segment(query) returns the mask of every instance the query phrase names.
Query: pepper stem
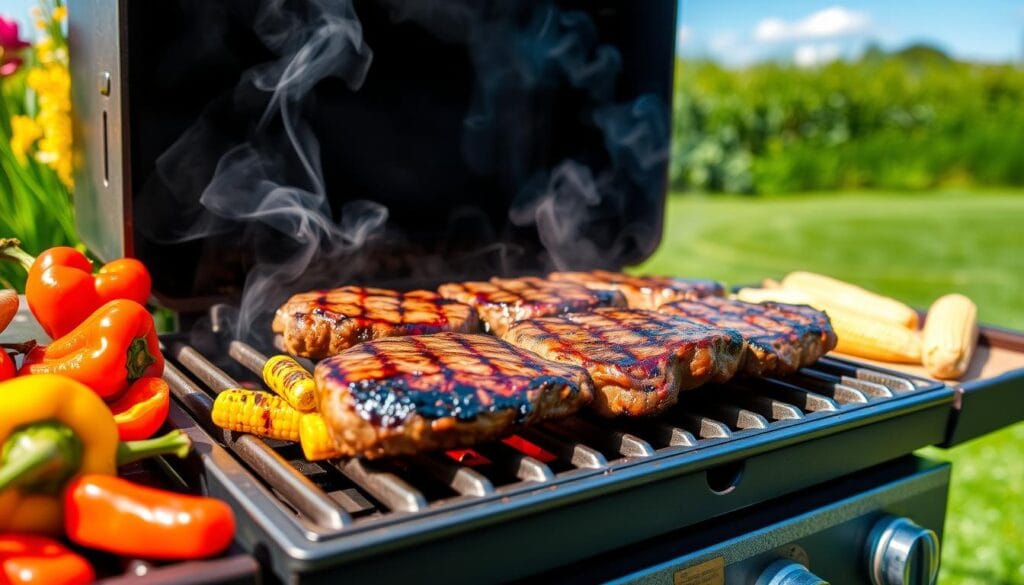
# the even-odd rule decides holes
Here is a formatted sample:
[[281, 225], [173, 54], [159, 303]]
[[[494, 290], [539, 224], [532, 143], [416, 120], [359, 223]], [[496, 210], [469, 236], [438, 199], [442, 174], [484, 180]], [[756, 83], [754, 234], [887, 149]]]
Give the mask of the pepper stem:
[[35, 258], [20, 248], [21, 242], [16, 238], [0, 238], [0, 260], [5, 260], [20, 263], [27, 272], [31, 267], [35, 261]]
[[173, 454], [180, 458], [186, 458], [191, 448], [191, 440], [182, 430], [177, 429], [164, 435], [152, 439], [124, 442], [119, 443], [117, 454], [117, 466], [129, 464], [153, 456]]
[[128, 357], [126, 363], [126, 367], [128, 372], [127, 379], [132, 382], [142, 377], [145, 373], [146, 368], [155, 362], [156, 358], [149, 352], [146, 337], [137, 337], [131, 342], [128, 349]]
[[82, 443], [73, 430], [65, 424], [55, 421], [30, 424], [15, 431], [7, 438], [0, 453], [0, 491], [12, 486], [19, 486], [28, 491], [44, 493], [56, 493], [66, 480], [80, 468], [83, 449]]

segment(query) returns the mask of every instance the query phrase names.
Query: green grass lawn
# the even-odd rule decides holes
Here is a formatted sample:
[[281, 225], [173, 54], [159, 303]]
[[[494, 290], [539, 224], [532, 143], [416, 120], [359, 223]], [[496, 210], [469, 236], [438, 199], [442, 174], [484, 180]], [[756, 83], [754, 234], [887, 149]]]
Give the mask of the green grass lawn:
[[[718, 196], [674, 196], [669, 199], [661, 248], [637, 270], [645, 272], [713, 277], [731, 284], [754, 282], [798, 269], [823, 272], [924, 307], [944, 292], [962, 292], [976, 301], [982, 321], [1024, 330], [1024, 192], [938, 192], [919, 194], [853, 193], [757, 198]], [[953, 483], [945, 534], [941, 584], [1024, 583], [1024, 423], [948, 451], [927, 449], [925, 455], [953, 461]]]

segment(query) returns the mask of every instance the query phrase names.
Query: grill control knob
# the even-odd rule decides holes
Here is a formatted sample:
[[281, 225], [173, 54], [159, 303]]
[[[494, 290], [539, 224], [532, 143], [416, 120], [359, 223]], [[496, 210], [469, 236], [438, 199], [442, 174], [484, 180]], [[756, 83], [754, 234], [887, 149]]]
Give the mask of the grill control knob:
[[939, 539], [934, 531], [920, 526], [907, 518], [891, 516], [887, 516], [876, 522], [867, 541], [868, 569], [872, 585], [933, 585], [937, 580], [939, 565]]
[[774, 562], [765, 569], [756, 581], [754, 585], [829, 585], [828, 582], [813, 574], [805, 566], [793, 561], [782, 559]]

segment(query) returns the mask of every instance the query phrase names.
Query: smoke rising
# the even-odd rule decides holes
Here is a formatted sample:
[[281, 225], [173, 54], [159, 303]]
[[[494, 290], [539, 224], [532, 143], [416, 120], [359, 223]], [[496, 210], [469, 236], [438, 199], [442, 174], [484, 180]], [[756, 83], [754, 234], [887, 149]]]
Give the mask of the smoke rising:
[[[661, 98], [651, 95], [620, 97], [624, 59], [618, 48], [601, 40], [601, 33], [589, 13], [559, 9], [555, 4], [500, 0], [377, 0], [359, 7], [382, 11], [390, 21], [458, 48], [466, 58], [468, 99], [457, 112], [452, 152], [459, 158], [452, 189], [489, 185], [494, 191], [473, 193], [478, 200], [499, 201], [490, 207], [456, 192], [443, 222], [430, 233], [484, 243], [403, 262], [424, 277], [459, 273], [458, 267], [483, 265], [494, 274], [519, 270], [520, 239], [537, 232], [548, 268], [617, 267], [624, 259], [642, 257], [657, 244], [657, 200], [663, 196], [669, 140], [668, 110]], [[390, 193], [329, 192], [324, 166], [339, 162], [323, 159], [319, 131], [326, 151], [333, 143], [316, 124], [318, 85], [336, 83], [357, 97], [371, 89], [374, 58], [352, 0], [263, 0], [245, 22], [272, 57], [244, 71], [236, 88], [213, 101], [205, 114], [156, 159], [153, 175], [137, 198], [138, 227], [151, 242], [205, 244], [208, 239], [241, 243], [252, 255], [247, 266], [236, 335], [254, 342], [264, 339], [270, 315], [285, 297], [300, 290], [346, 284], [365, 274], [375, 244], [395, 237], [395, 218], [408, 211], [384, 201]], [[332, 127], [350, 149], [369, 142], [366, 136]], [[385, 95], [400, 109], [400, 87]], [[415, 173], [410, 178], [383, 184], [415, 186]], [[444, 75], [451, 63], [436, 63], [436, 75]], [[213, 241], [203, 253], [218, 254], [222, 248]], [[367, 113], [378, 124], [386, 124], [377, 117], [386, 107]], [[524, 264], [535, 269], [538, 259], [528, 258]], [[490, 210], [501, 207], [503, 216], [495, 218]], [[364, 107], [357, 99], [346, 106]], [[393, 35], [410, 34], [404, 27]]]

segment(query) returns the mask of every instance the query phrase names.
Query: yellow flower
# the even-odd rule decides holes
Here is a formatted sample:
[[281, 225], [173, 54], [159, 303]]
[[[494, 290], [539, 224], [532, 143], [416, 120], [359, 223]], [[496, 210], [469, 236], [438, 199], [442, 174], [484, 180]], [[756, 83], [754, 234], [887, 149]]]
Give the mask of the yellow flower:
[[56, 6], [52, 12], [52, 17], [54, 21], [58, 22], [62, 22], [66, 19], [67, 15], [67, 10], [66, 6]]
[[10, 141], [10, 145], [13, 152], [19, 161], [24, 165], [27, 161], [26, 155], [32, 146], [43, 134], [42, 130], [38, 124], [30, 117], [21, 115], [17, 115], [11, 118], [11, 125], [12, 135]]
[[71, 189], [73, 184], [72, 171], [72, 134], [70, 92], [70, 75], [66, 65], [58, 61], [32, 68], [27, 75], [27, 84], [36, 94], [39, 108], [34, 122], [41, 131], [36, 148], [35, 159], [55, 171], [62, 182]]

